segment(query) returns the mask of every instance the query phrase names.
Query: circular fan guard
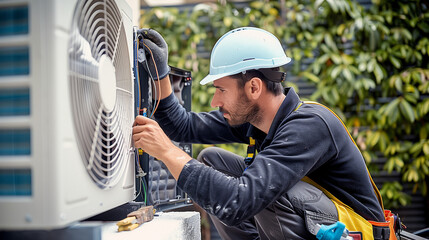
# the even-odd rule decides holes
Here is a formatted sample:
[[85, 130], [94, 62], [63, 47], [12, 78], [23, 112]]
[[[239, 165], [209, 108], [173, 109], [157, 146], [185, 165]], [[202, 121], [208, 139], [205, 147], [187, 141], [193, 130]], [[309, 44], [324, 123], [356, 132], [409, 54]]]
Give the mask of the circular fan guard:
[[90, 1], [80, 1], [75, 10], [69, 44], [69, 75], [70, 91], [73, 117], [79, 151], [89, 175], [100, 188], [109, 188], [115, 186], [123, 175], [129, 162], [130, 156], [131, 137], [133, 118], [133, 103], [131, 65], [126, 36], [121, 14], [114, 0], [94, 0]]

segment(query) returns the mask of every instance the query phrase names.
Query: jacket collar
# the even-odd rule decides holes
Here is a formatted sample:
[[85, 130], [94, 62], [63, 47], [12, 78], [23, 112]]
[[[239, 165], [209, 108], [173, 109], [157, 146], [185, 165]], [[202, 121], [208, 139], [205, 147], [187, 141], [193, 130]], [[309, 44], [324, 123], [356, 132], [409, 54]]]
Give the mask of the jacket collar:
[[[264, 143], [268, 141], [272, 140], [281, 122], [293, 112], [301, 101], [299, 97], [293, 88], [289, 87], [284, 89], [284, 93], [286, 96], [275, 116], [271, 125], [268, 133], [265, 137]], [[252, 125], [251, 124], [246, 135], [248, 137], [252, 137], [256, 139], [260, 140], [264, 139], [263, 135], [265, 135], [263, 132]]]

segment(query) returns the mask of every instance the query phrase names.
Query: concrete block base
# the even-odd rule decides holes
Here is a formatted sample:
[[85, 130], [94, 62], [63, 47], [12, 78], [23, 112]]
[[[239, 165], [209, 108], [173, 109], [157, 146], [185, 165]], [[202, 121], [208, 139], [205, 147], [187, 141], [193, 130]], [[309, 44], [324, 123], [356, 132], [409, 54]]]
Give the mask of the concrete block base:
[[117, 232], [116, 222], [108, 223], [104, 224], [102, 228], [102, 240], [143, 239], [170, 240], [201, 240], [200, 214], [197, 212], [166, 212], [155, 216], [153, 220], [145, 223], [131, 231]]

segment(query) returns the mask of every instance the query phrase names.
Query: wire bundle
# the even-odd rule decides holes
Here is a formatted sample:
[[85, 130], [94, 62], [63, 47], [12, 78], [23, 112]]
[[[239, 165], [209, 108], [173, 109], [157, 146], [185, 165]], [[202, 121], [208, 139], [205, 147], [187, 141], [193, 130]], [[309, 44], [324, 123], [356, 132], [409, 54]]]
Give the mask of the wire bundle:
[[[135, 67], [135, 76], [137, 80], [138, 96], [138, 100], [137, 109], [139, 114], [143, 113], [143, 116], [147, 117], [147, 108], [141, 108], [141, 99], [140, 78], [138, 68], [137, 58], [138, 52], [138, 46], [140, 46], [140, 39], [138, 36], [135, 42], [135, 51], [134, 55]], [[138, 170], [138, 178], [140, 178], [140, 187], [139, 192], [136, 196], [136, 198], [142, 194], [142, 187], [143, 185], [144, 199], [144, 203], [147, 204], [147, 200], [146, 181], [144, 177], [145, 174], [140, 164], [139, 154], [139, 150], [135, 149], [135, 156], [136, 163]], [[149, 51], [152, 60], [155, 67], [156, 76], [158, 80], [158, 91], [155, 91], [155, 99], [158, 98], [156, 104], [153, 104], [153, 108], [150, 114], [149, 118], [152, 118], [158, 107], [161, 97], [161, 86], [157, 66], [155, 60], [154, 62], [153, 54], [150, 48], [143, 42], [143, 44]], [[148, 65], [147, 61], [145, 61], [146, 67], [148, 70], [149, 77], [155, 87], [155, 81], [152, 75]]]

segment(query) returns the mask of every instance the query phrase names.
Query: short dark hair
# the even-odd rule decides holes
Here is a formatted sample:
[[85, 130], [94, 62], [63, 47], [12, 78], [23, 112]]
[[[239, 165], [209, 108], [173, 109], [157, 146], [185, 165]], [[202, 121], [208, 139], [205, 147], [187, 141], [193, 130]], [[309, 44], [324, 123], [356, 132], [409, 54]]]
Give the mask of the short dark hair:
[[[248, 70], [244, 73], [240, 73], [233, 75], [230, 76], [235, 79], [236, 79], [239, 87], [243, 88], [248, 81], [255, 77], [259, 78], [264, 82], [266, 86], [268, 91], [272, 93], [276, 96], [280, 95], [283, 91], [283, 87], [281, 83], [277, 82], [269, 81], [260, 71], [256, 70]], [[273, 69], [278, 71], [278, 68]]]

